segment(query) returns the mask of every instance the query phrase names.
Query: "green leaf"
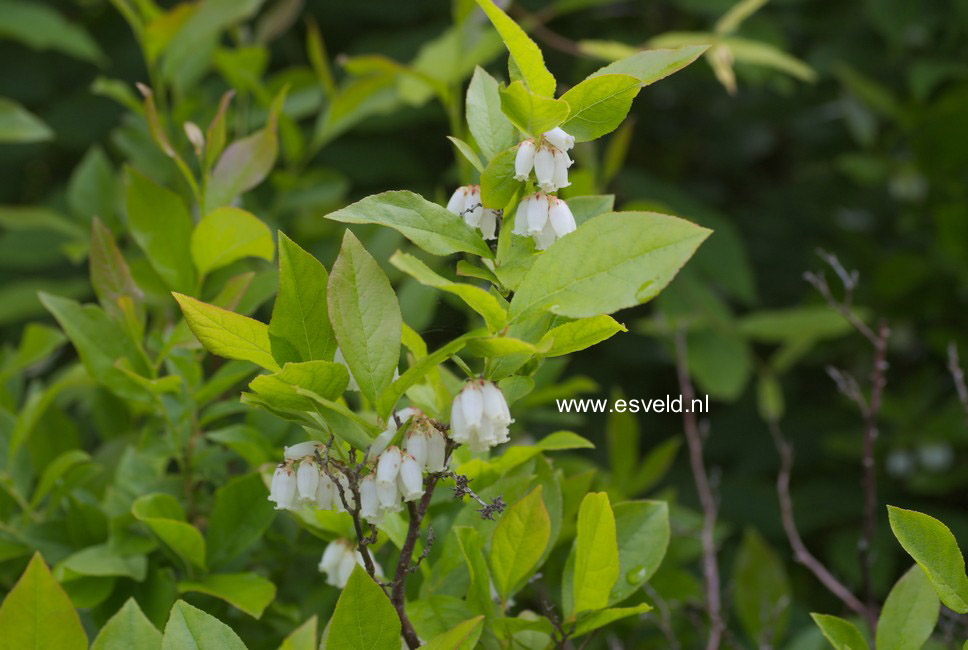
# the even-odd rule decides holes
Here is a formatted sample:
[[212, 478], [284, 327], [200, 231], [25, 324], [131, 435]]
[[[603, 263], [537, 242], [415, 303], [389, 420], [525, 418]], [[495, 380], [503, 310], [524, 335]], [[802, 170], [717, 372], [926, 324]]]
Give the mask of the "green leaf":
[[189, 565], [205, 569], [205, 541], [198, 529], [185, 521], [185, 514], [177, 500], [168, 494], [157, 493], [140, 497], [133, 502], [131, 511], [135, 518], [142, 522], [177, 555]]
[[625, 502], [614, 505], [614, 513], [619, 560], [619, 576], [611, 590], [608, 601], [609, 605], [617, 604], [634, 593], [656, 573], [667, 551], [671, 534], [667, 502], [642, 500]]
[[31, 499], [31, 506], [39, 504], [46, 495], [51, 492], [57, 483], [74, 468], [85, 465], [91, 461], [90, 455], [79, 449], [72, 449], [62, 453], [46, 466]]
[[54, 137], [54, 133], [47, 124], [31, 113], [19, 104], [7, 98], [0, 97], [0, 143], [26, 143], [50, 140]]
[[610, 593], [619, 575], [620, 565], [615, 519], [606, 493], [587, 493], [582, 502], [578, 514], [573, 585], [574, 614], [607, 607]]
[[536, 345], [540, 349], [548, 348], [542, 355], [548, 357], [561, 356], [585, 349], [609, 338], [618, 332], [628, 332], [627, 327], [607, 315], [601, 315], [592, 317], [580, 319], [557, 326], [548, 331]]
[[496, 209], [502, 209], [506, 206], [517, 191], [524, 186], [524, 182], [514, 179], [515, 161], [517, 147], [513, 146], [500, 152], [492, 159], [482, 174], [480, 180], [482, 204], [487, 208]]
[[512, 321], [539, 310], [546, 310], [558, 315], [581, 318], [610, 313], [648, 301], [663, 289], [709, 234], [709, 230], [675, 217], [648, 212], [612, 212], [590, 219], [574, 232], [556, 242], [536, 260], [521, 282], [511, 303], [510, 314]]
[[968, 576], [966, 576], [964, 559], [953, 534], [942, 522], [925, 514], [892, 506], [888, 506], [890, 524], [895, 536], [901, 545], [924, 570], [932, 582], [939, 597], [946, 606], [959, 613], [968, 613]]
[[173, 606], [165, 628], [162, 643], [162, 650], [246, 650], [246, 646], [234, 631], [228, 626], [205, 612], [179, 599]]
[[724, 45], [728, 46], [736, 62], [767, 67], [783, 72], [803, 81], [811, 83], [817, 81], [817, 74], [809, 65], [768, 43], [743, 38], [729, 37], [722, 40]]
[[651, 611], [652, 607], [646, 603], [623, 608], [609, 608], [587, 614], [578, 618], [574, 631], [570, 634], [570, 638], [576, 638], [605, 626], [617, 620], [631, 616], [636, 616]]
[[76, 611], [67, 595], [51, 574], [39, 552], [35, 552], [23, 574], [6, 596], [0, 606], [0, 650], [85, 650], [88, 646], [88, 640]]
[[309, 410], [310, 404], [305, 396], [300, 394], [296, 387], [310, 391], [328, 400], [337, 400], [346, 389], [349, 379], [348, 371], [342, 364], [325, 361], [308, 361], [299, 363], [286, 363], [281, 370], [275, 373], [256, 377], [249, 383], [249, 388], [272, 403], [281, 407], [303, 410]]
[[810, 307], [797, 307], [778, 310], [759, 310], [743, 317], [738, 321], [738, 331], [745, 336], [760, 341], [771, 343], [778, 343], [795, 340], [836, 338], [852, 331], [852, 326], [843, 316], [825, 306], [812, 306]]
[[545, 66], [543, 56], [539, 48], [515, 22], [509, 17], [491, 0], [477, 0], [478, 4], [488, 17], [500, 35], [524, 81], [533, 92], [543, 96], [554, 97], [556, 82], [554, 78]]
[[641, 88], [641, 84], [638, 78], [625, 74], [609, 74], [590, 77], [568, 90], [561, 98], [569, 104], [570, 112], [567, 120], [561, 127], [575, 137], [576, 143], [596, 139], [616, 129], [627, 116], [633, 100]]
[[36, 50], [55, 50], [74, 57], [94, 63], [101, 63], [106, 59], [97, 44], [84, 29], [66, 20], [52, 8], [40, 3], [4, 0], [0, 5], [0, 15], [4, 16], [0, 24], [0, 37], [14, 39]]
[[400, 650], [401, 640], [401, 630], [400, 621], [392, 604], [384, 592], [358, 564], [354, 569], [338, 600], [329, 625], [329, 634], [326, 644], [326, 650]]
[[609, 194], [607, 195], [590, 195], [571, 197], [565, 201], [572, 212], [578, 226], [591, 218], [614, 210], [615, 195]]
[[119, 550], [107, 544], [98, 544], [75, 552], [60, 562], [55, 568], [55, 575], [63, 580], [65, 575], [75, 574], [83, 576], [109, 577], [107, 576], [127, 577], [139, 582], [145, 580], [147, 573], [147, 561], [144, 555], [122, 556]]
[[82, 159], [73, 169], [67, 186], [67, 202], [73, 214], [86, 220], [96, 216], [112, 224], [118, 210], [119, 186], [113, 165], [100, 146], [95, 144], [89, 148]]
[[336, 349], [336, 343], [328, 314], [326, 292], [329, 277], [324, 266], [312, 255], [301, 248], [281, 231], [279, 237], [279, 288], [269, 325], [269, 336], [273, 355], [280, 364], [289, 361], [333, 360]]
[[133, 237], [147, 257], [150, 264], [170, 289], [182, 292], [192, 292], [195, 281], [194, 267], [188, 254], [193, 226], [191, 215], [180, 197], [166, 188], [162, 187], [129, 166], [126, 170], [127, 188], [127, 207], [128, 223]]
[[484, 616], [478, 616], [461, 622], [451, 629], [433, 638], [426, 644], [421, 646], [422, 650], [470, 650], [475, 647], [482, 633]]
[[737, 615], [744, 630], [755, 647], [774, 647], [784, 635], [790, 612], [792, 596], [788, 579], [782, 563], [774, 551], [754, 529], [748, 527], [734, 562], [733, 573], [733, 602]]
[[468, 87], [466, 98], [466, 118], [469, 129], [486, 160], [490, 160], [498, 153], [512, 146], [515, 138], [514, 127], [501, 110], [501, 99], [498, 82], [482, 68], [477, 66]]
[[116, 244], [112, 232], [95, 216], [92, 223], [89, 251], [89, 259], [91, 283], [99, 300], [106, 310], [118, 317], [123, 315], [122, 299], [130, 299], [132, 307], [140, 303], [144, 296], [135, 283], [128, 266]]
[[261, 322], [203, 302], [179, 293], [173, 293], [181, 308], [190, 329], [206, 349], [213, 354], [226, 358], [250, 361], [272, 371], [281, 369], [272, 356], [267, 326]]
[[496, 297], [487, 291], [476, 286], [468, 284], [455, 282], [446, 279], [437, 274], [419, 259], [409, 254], [398, 251], [390, 259], [390, 263], [397, 268], [412, 277], [423, 285], [436, 288], [458, 296], [470, 307], [484, 318], [488, 328], [492, 332], [500, 330], [506, 324], [507, 312]]
[[527, 579], [532, 573], [543, 554], [550, 539], [551, 529], [550, 517], [542, 497], [542, 486], [538, 485], [534, 490], [512, 505], [501, 517], [494, 531], [491, 543], [490, 556], [491, 575], [498, 593], [505, 602]]
[[937, 623], [940, 612], [940, 601], [930, 580], [920, 566], [914, 565], [897, 581], [887, 597], [877, 623], [875, 646], [880, 650], [913, 650], [920, 649], [930, 637]]
[[139, 650], [161, 650], [162, 635], [149, 620], [132, 597], [128, 599], [120, 609], [104, 624], [92, 645], [90, 650], [130, 650], [135, 648]]
[[318, 621], [315, 614], [304, 623], [289, 634], [280, 646], [278, 650], [318, 650], [317, 635]]
[[216, 269], [221, 268], [246, 257], [258, 257], [271, 262], [274, 254], [274, 245], [271, 233], [266, 225], [254, 215], [244, 210], [233, 207], [220, 207], [207, 214], [195, 227], [191, 237], [191, 252], [194, 263], [199, 275], [204, 276]]
[[811, 613], [811, 616], [826, 638], [836, 650], [868, 650], [868, 644], [854, 624], [846, 620], [836, 616]]
[[505, 88], [500, 89], [502, 111], [511, 122], [520, 130], [533, 136], [537, 136], [562, 124], [568, 119], [570, 108], [568, 103], [562, 99], [555, 99], [534, 93], [521, 81], [515, 81]]
[[179, 582], [177, 586], [179, 593], [194, 592], [203, 593], [224, 600], [254, 618], [260, 618], [265, 609], [275, 597], [276, 587], [272, 582], [254, 573], [241, 573], [237, 574], [210, 574], [196, 580]]
[[333, 329], [346, 362], [362, 393], [372, 402], [390, 386], [399, 363], [402, 328], [402, 317], [396, 296], [385, 274], [351, 231], [346, 229], [339, 256], [333, 266], [329, 280], [327, 300]]
[[685, 45], [674, 49], [658, 49], [644, 50], [603, 67], [591, 75], [590, 78], [611, 74], [626, 74], [638, 78], [642, 86], [646, 86], [672, 74], [692, 63], [707, 50], [708, 45]]
[[208, 519], [206, 534], [207, 564], [213, 568], [229, 563], [260, 539], [275, 517], [275, 510], [267, 498], [267, 492], [260, 475], [256, 472], [233, 478], [216, 490], [214, 504]]
[[448, 255], [459, 252], [466, 252], [489, 258], [494, 257], [490, 249], [478, 233], [445, 208], [429, 201], [409, 191], [392, 191], [370, 196], [325, 216], [329, 219], [346, 223], [385, 225], [395, 229], [425, 251], [437, 255]]
[[483, 172], [484, 168], [477, 154], [469, 144], [458, 138], [451, 136], [447, 136], [447, 137], [455, 147], [479, 173]]

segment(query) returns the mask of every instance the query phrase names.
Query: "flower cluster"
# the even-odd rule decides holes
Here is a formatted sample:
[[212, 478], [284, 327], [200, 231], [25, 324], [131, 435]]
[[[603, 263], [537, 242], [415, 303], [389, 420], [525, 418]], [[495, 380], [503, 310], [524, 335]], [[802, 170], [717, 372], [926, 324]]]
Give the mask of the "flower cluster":
[[[326, 583], [341, 589], [345, 586], [356, 565], [364, 566], [364, 561], [362, 555], [348, 539], [336, 539], [325, 548], [318, 566], [319, 570], [326, 575]], [[374, 559], [374, 573], [379, 580], [385, 578], [382, 568]]]
[[513, 233], [522, 236], [532, 236], [537, 250], [545, 250], [560, 237], [572, 232], [576, 229], [576, 224], [573, 214], [565, 201], [554, 196], [539, 192], [523, 198], [518, 205], [515, 215]]
[[457, 188], [448, 201], [447, 209], [454, 214], [462, 217], [468, 226], [479, 229], [485, 239], [491, 240], [496, 238], [497, 216], [499, 211], [492, 209], [484, 208], [482, 203], [479, 185], [468, 185]]
[[339, 512], [346, 511], [343, 502], [339, 495], [340, 486], [346, 499], [352, 501], [352, 492], [345, 476], [341, 474], [335, 474], [335, 480], [339, 482], [339, 488], [333, 479], [323, 471], [318, 462], [318, 454], [322, 449], [322, 444], [315, 441], [308, 441], [284, 448], [284, 462], [277, 466], [271, 481], [269, 500], [276, 504], [276, 509], [293, 509], [302, 504], [314, 504], [319, 509], [334, 509]]
[[450, 437], [456, 442], [468, 445], [472, 451], [481, 452], [509, 440], [508, 427], [513, 421], [504, 395], [494, 383], [484, 380], [472, 380], [467, 382], [452, 404]]
[[568, 178], [568, 170], [573, 162], [566, 152], [574, 146], [575, 139], [559, 127], [544, 133], [537, 143], [530, 138], [519, 143], [515, 159], [515, 180], [527, 181], [533, 169], [538, 186], [547, 193], [570, 185]]

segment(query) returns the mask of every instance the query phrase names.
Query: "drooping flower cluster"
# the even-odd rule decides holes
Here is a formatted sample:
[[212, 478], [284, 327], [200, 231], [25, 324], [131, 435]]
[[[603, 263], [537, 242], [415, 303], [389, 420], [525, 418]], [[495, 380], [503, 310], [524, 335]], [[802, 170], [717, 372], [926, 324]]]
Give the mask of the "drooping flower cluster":
[[538, 250], [545, 250], [558, 239], [575, 230], [576, 224], [573, 214], [565, 201], [555, 196], [539, 192], [523, 198], [518, 205], [515, 215], [513, 234], [532, 237]]
[[[319, 570], [326, 575], [326, 583], [341, 589], [345, 586], [356, 565], [364, 566], [364, 561], [361, 553], [356, 549], [351, 541], [344, 539], [336, 539], [325, 548], [318, 566]], [[379, 579], [385, 578], [382, 568], [374, 559], [373, 563], [375, 576]]]
[[468, 226], [479, 229], [483, 237], [488, 240], [496, 239], [496, 231], [498, 210], [484, 208], [481, 198], [480, 185], [468, 185], [457, 188], [448, 201], [447, 209], [454, 214], [462, 217]]
[[[308, 441], [285, 448], [283, 462], [276, 469], [271, 480], [269, 500], [276, 504], [276, 509], [293, 509], [302, 504], [314, 504], [319, 509], [333, 509], [339, 512], [346, 511], [343, 502], [339, 495], [339, 488], [331, 477], [323, 471], [319, 464], [317, 456], [324, 446], [320, 443], [315, 441]], [[339, 472], [333, 475], [339, 483], [345, 497], [352, 504], [353, 495], [346, 477]]]
[[509, 440], [508, 427], [513, 421], [504, 395], [493, 382], [477, 379], [468, 381], [454, 400], [452, 405], [450, 437], [456, 442], [468, 445], [472, 451], [481, 452]]
[[527, 181], [533, 169], [538, 186], [546, 192], [551, 192], [570, 185], [568, 178], [568, 170], [573, 162], [566, 152], [574, 146], [574, 137], [558, 127], [544, 133], [537, 143], [532, 139], [523, 140], [518, 147], [515, 159], [515, 180]]

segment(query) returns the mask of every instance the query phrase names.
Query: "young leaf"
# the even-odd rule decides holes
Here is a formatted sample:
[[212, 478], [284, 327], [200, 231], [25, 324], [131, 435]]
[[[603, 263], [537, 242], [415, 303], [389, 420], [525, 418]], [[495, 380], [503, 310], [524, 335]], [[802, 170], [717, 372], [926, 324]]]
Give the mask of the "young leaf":
[[612, 212], [593, 218], [559, 241], [538, 257], [519, 285], [510, 306], [510, 318], [515, 320], [538, 310], [547, 310], [555, 314], [576, 318], [590, 317], [609, 313], [648, 301], [665, 287], [711, 231], [681, 219], [651, 212]]
[[517, 128], [526, 133], [537, 136], [565, 122], [569, 115], [570, 109], [569, 104], [562, 99], [555, 99], [531, 92], [522, 81], [515, 81], [505, 88], [500, 89], [502, 111]]
[[189, 565], [205, 569], [205, 541], [198, 529], [185, 521], [185, 514], [175, 498], [167, 494], [157, 493], [140, 497], [133, 502], [131, 511], [135, 518], [142, 522], [175, 553]]
[[352, 375], [356, 380], [362, 393], [372, 402], [391, 384], [398, 366], [402, 333], [402, 317], [396, 296], [385, 274], [351, 231], [346, 229], [339, 256], [333, 266], [329, 282], [327, 299], [332, 326], [341, 350]]
[[267, 325], [255, 320], [178, 293], [173, 293], [191, 330], [202, 344], [212, 353], [225, 358], [250, 361], [272, 371], [281, 369], [272, 356]]
[[436, 288], [458, 296], [470, 307], [484, 318], [489, 330], [493, 332], [500, 330], [505, 324], [507, 319], [507, 312], [495, 296], [485, 290], [473, 285], [450, 281], [438, 275], [419, 259], [409, 254], [398, 251], [389, 259], [392, 265], [411, 276], [423, 285]]
[[318, 360], [329, 361], [334, 358], [336, 343], [328, 314], [326, 292], [329, 277], [324, 266], [312, 255], [301, 248], [284, 234], [279, 232], [279, 288], [268, 329], [272, 354], [279, 363]]
[[326, 650], [348, 650], [354, 648], [365, 648], [369, 650], [399, 650], [401, 644], [400, 629], [400, 621], [392, 604], [384, 592], [358, 564], [354, 569], [338, 600], [330, 622], [329, 635], [326, 644]]
[[585, 616], [579, 617], [574, 630], [570, 635], [570, 638], [576, 638], [600, 628], [622, 618], [643, 614], [652, 610], [652, 606], [643, 603], [632, 607], [604, 609], [596, 612], [592, 612]]
[[145, 254], [151, 265], [168, 287], [174, 291], [189, 292], [193, 290], [195, 279], [194, 269], [190, 257], [185, 253], [189, 250], [193, 223], [187, 208], [179, 196], [149, 179], [129, 166], [126, 170], [127, 186], [127, 205], [128, 223], [133, 237]]
[[25, 143], [49, 140], [54, 137], [54, 132], [47, 124], [19, 104], [5, 97], [0, 97], [0, 143]]
[[426, 644], [421, 646], [422, 650], [470, 650], [475, 647], [481, 635], [484, 616], [478, 616], [461, 622], [451, 629], [433, 638]]
[[396, 229], [422, 249], [434, 255], [448, 255], [459, 252], [466, 252], [489, 258], [493, 257], [491, 250], [477, 232], [469, 227], [459, 218], [444, 208], [409, 191], [391, 191], [367, 197], [346, 207], [326, 215], [327, 219], [348, 223], [384, 225]]
[[209, 567], [216, 568], [230, 562], [260, 539], [262, 535], [274, 519], [276, 511], [266, 497], [266, 488], [258, 472], [232, 478], [216, 490], [214, 504], [209, 517], [206, 532], [207, 563]]
[[149, 621], [132, 596], [124, 604], [105, 624], [101, 629], [92, 645], [90, 650], [130, 650], [134, 648], [148, 650], [161, 650], [162, 635]]
[[52, 649], [63, 650], [85, 650], [88, 645], [88, 640], [71, 600], [53, 577], [39, 552], [35, 552], [23, 574], [6, 596], [0, 606], [0, 650]]
[[601, 315], [592, 317], [580, 319], [557, 326], [548, 331], [535, 346], [540, 349], [547, 348], [543, 355], [547, 357], [561, 356], [585, 349], [609, 338], [618, 332], [628, 332], [627, 327], [607, 315]]
[[627, 116], [633, 100], [641, 88], [639, 80], [635, 77], [623, 74], [609, 74], [588, 78], [570, 89], [560, 98], [570, 106], [569, 118], [561, 125], [564, 130], [575, 137], [576, 143], [596, 139], [616, 129]]
[[524, 182], [514, 179], [516, 147], [512, 147], [500, 152], [493, 158], [482, 173], [480, 181], [482, 202], [485, 208], [502, 209], [506, 206], [517, 191], [523, 186]]
[[225, 601], [256, 619], [260, 618], [265, 609], [275, 597], [276, 587], [272, 582], [254, 573], [241, 573], [237, 574], [209, 574], [196, 580], [179, 582], [177, 586], [179, 593], [196, 592], [209, 595]]
[[220, 207], [207, 214], [195, 227], [191, 237], [191, 252], [194, 263], [199, 275], [203, 277], [212, 271], [247, 257], [259, 257], [271, 262], [273, 258], [274, 247], [271, 233], [266, 225], [254, 215], [244, 210], [233, 207]]
[[658, 569], [668, 549], [671, 532], [667, 502], [661, 501], [651, 501], [644, 500], [623, 502], [615, 505], [614, 510], [617, 543], [619, 556], [619, 578], [610, 591], [608, 602], [610, 606], [618, 603], [630, 596], [652, 577]]
[[921, 648], [930, 637], [938, 621], [940, 610], [940, 601], [929, 578], [920, 566], [914, 565], [895, 584], [888, 596], [881, 611], [876, 628], [876, 647], [880, 650], [905, 650]]
[[630, 56], [605, 66], [588, 77], [590, 78], [610, 74], [626, 74], [638, 78], [642, 86], [646, 86], [672, 74], [692, 63], [707, 50], [708, 45], [685, 45], [675, 49], [655, 49], [640, 51]]
[[348, 371], [342, 364], [325, 361], [309, 361], [298, 363], [286, 363], [281, 370], [276, 373], [258, 376], [250, 382], [249, 388], [273, 404], [281, 407], [302, 410], [310, 409], [310, 405], [306, 398], [298, 389], [307, 390], [327, 400], [337, 400], [346, 389], [349, 379]]
[[575, 545], [575, 562], [573, 584], [574, 614], [607, 607], [610, 593], [619, 575], [620, 564], [618, 551], [615, 519], [606, 493], [588, 493], [584, 498], [579, 509]]
[[733, 567], [733, 582], [734, 606], [741, 624], [755, 647], [768, 647], [776, 645], [783, 636], [787, 625], [791, 604], [791, 591], [788, 579], [782, 563], [773, 550], [754, 529], [750, 528], [746, 531]]
[[509, 17], [491, 0], [477, 0], [478, 4], [491, 21], [503, 40], [522, 78], [534, 93], [553, 98], [557, 82], [545, 66], [543, 56], [539, 48], [515, 22]]
[[864, 638], [854, 624], [846, 620], [836, 616], [811, 613], [811, 616], [827, 640], [831, 643], [835, 650], [868, 650], [869, 646]]
[[92, 221], [89, 255], [91, 282], [97, 296], [105, 310], [119, 317], [123, 316], [119, 299], [127, 297], [133, 305], [140, 305], [143, 295], [131, 276], [130, 270], [115, 242], [112, 232], [95, 216]]
[[484, 168], [477, 154], [469, 144], [458, 138], [451, 136], [447, 136], [453, 145], [478, 172], [483, 172]]
[[902, 546], [925, 571], [933, 584], [940, 599], [946, 606], [959, 613], [968, 613], [968, 576], [966, 576], [964, 559], [953, 534], [942, 522], [925, 514], [892, 506], [888, 506], [890, 524], [895, 536]]
[[179, 600], [173, 606], [162, 638], [162, 650], [246, 650], [246, 646], [234, 631], [228, 626], [205, 612]]
[[491, 575], [498, 593], [505, 603], [509, 597], [531, 574], [542, 556], [550, 538], [551, 528], [550, 518], [542, 497], [542, 486], [539, 485], [528, 494], [509, 508], [501, 517], [494, 531], [491, 544], [490, 557]]
[[488, 162], [499, 152], [513, 145], [515, 136], [513, 125], [501, 111], [501, 100], [498, 82], [479, 66], [475, 70], [468, 87], [466, 98], [466, 117], [469, 129], [485, 158]]

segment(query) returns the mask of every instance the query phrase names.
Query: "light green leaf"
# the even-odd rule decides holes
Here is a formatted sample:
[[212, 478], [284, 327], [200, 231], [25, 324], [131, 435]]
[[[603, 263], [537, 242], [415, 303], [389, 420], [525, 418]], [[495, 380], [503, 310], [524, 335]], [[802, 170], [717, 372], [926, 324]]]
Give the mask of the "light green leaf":
[[868, 650], [869, 646], [857, 628], [851, 622], [836, 616], [811, 613], [811, 616], [826, 638], [836, 650]]
[[817, 81], [817, 73], [808, 65], [799, 59], [788, 54], [768, 43], [741, 38], [731, 37], [723, 39], [723, 43], [729, 47], [736, 62], [773, 68], [803, 81], [811, 83]]
[[521, 282], [511, 303], [510, 314], [512, 321], [542, 309], [575, 319], [610, 313], [648, 301], [666, 286], [709, 234], [709, 230], [675, 217], [648, 212], [612, 212], [590, 219], [574, 232], [556, 242], [536, 260]]
[[151, 531], [188, 564], [205, 569], [205, 541], [198, 529], [185, 521], [185, 514], [177, 500], [168, 494], [157, 493], [140, 497], [133, 502], [131, 511], [135, 518], [147, 525]]
[[161, 650], [162, 634], [149, 621], [132, 596], [124, 604], [105, 624], [101, 629], [92, 645], [90, 650]]
[[63, 581], [65, 577], [71, 575], [105, 577], [112, 576], [127, 577], [139, 582], [145, 580], [147, 573], [147, 558], [143, 555], [122, 556], [119, 550], [112, 547], [108, 544], [98, 544], [75, 552], [60, 562], [55, 568], [55, 575]]
[[73, 169], [67, 186], [67, 201], [72, 213], [86, 220], [96, 216], [110, 223], [114, 223], [114, 218], [118, 209], [119, 185], [113, 165], [100, 146], [95, 144], [89, 148], [82, 159]]
[[853, 330], [850, 324], [842, 315], [824, 306], [798, 307], [777, 310], [760, 310], [745, 316], [738, 321], [738, 331], [745, 336], [760, 341], [776, 343], [794, 340], [835, 338]]
[[585, 349], [609, 338], [618, 332], [627, 332], [627, 327], [607, 315], [601, 315], [592, 317], [580, 319], [557, 326], [548, 331], [536, 345], [537, 348], [548, 349], [542, 354], [547, 357], [561, 356]]
[[400, 650], [401, 642], [400, 629], [400, 621], [392, 604], [384, 592], [362, 568], [357, 564], [340, 596], [330, 622], [328, 638], [326, 642], [326, 650]]
[[170, 289], [182, 292], [190, 292], [194, 289], [195, 275], [191, 259], [188, 254], [193, 226], [192, 218], [180, 197], [166, 188], [162, 187], [132, 168], [126, 168], [128, 225], [135, 240], [146, 255], [150, 264]]
[[253, 544], [258, 541], [275, 517], [275, 510], [267, 498], [267, 492], [260, 475], [257, 472], [242, 476], [234, 477], [216, 490], [214, 505], [209, 516], [206, 531], [207, 565], [213, 568], [229, 563]]
[[254, 215], [244, 210], [233, 207], [220, 207], [207, 214], [194, 228], [191, 238], [191, 252], [194, 263], [199, 275], [204, 276], [213, 270], [226, 266], [238, 260], [248, 257], [258, 257], [271, 262], [274, 254], [274, 245], [271, 233], [266, 225]]
[[920, 566], [914, 565], [895, 584], [888, 596], [881, 611], [876, 628], [876, 647], [880, 650], [919, 650], [930, 637], [938, 621], [940, 610], [940, 601], [930, 580]]
[[755, 647], [775, 646], [784, 635], [789, 617], [792, 596], [788, 578], [782, 563], [770, 546], [754, 529], [748, 528], [745, 533], [742, 544], [735, 559], [733, 570], [733, 601], [736, 613], [744, 630]]
[[297, 387], [310, 391], [328, 400], [337, 400], [346, 389], [349, 379], [348, 371], [342, 364], [325, 361], [309, 361], [298, 363], [285, 363], [281, 371], [271, 374], [258, 376], [250, 382], [249, 388], [273, 404], [285, 408], [308, 410], [311, 406], [306, 397], [298, 392]]
[[346, 229], [339, 256], [333, 266], [329, 280], [327, 300], [333, 329], [346, 362], [362, 393], [372, 402], [392, 384], [394, 373], [398, 367], [402, 334], [402, 317], [396, 296], [385, 274], [351, 231]]
[[709, 45], [694, 45], [690, 44], [674, 49], [656, 49], [644, 50], [603, 67], [591, 75], [590, 78], [602, 75], [613, 74], [626, 74], [638, 78], [642, 86], [649, 85], [676, 72], [690, 64], [706, 51]]
[[614, 210], [615, 195], [609, 194], [607, 195], [590, 195], [571, 197], [566, 200], [567, 205], [572, 212], [577, 225], [580, 225], [591, 218]]
[[74, 57], [94, 63], [100, 63], [105, 60], [105, 56], [90, 35], [80, 27], [66, 20], [52, 8], [40, 3], [4, 0], [0, 5], [0, 14], [4, 17], [0, 24], [0, 37], [14, 39], [36, 50], [55, 50]]
[[390, 263], [397, 268], [415, 279], [423, 285], [436, 288], [458, 296], [470, 307], [484, 318], [489, 330], [493, 332], [500, 330], [506, 324], [507, 312], [495, 296], [485, 290], [473, 285], [455, 282], [446, 279], [437, 274], [419, 259], [409, 254], [398, 251], [390, 258]]
[[447, 136], [456, 149], [464, 156], [479, 173], [483, 172], [484, 168], [477, 154], [469, 144], [458, 138], [451, 136]]
[[491, 0], [477, 0], [478, 4], [488, 17], [497, 30], [509, 51], [512, 58], [523, 79], [534, 93], [553, 98], [557, 82], [545, 66], [543, 56], [539, 48], [515, 22], [509, 17]]
[[85, 650], [88, 646], [88, 640], [77, 613], [67, 595], [51, 574], [39, 552], [36, 552], [21, 577], [8, 593], [0, 606], [0, 650]]
[[534, 93], [521, 81], [515, 81], [505, 88], [500, 89], [501, 104], [503, 113], [518, 129], [533, 136], [537, 136], [565, 122], [569, 115], [570, 109], [569, 104], [562, 99], [555, 99]]
[[636, 616], [651, 611], [652, 607], [646, 603], [623, 608], [608, 608], [579, 617], [574, 630], [569, 636], [573, 639], [605, 626], [617, 620], [631, 616]]
[[106, 310], [119, 318], [124, 312], [121, 300], [128, 299], [132, 308], [141, 302], [143, 295], [135, 283], [125, 260], [115, 242], [112, 232], [95, 216], [92, 223], [89, 251], [89, 264], [92, 285], [99, 300]]
[[179, 593], [194, 592], [203, 593], [224, 600], [254, 618], [260, 618], [265, 609], [275, 597], [276, 587], [272, 582], [254, 573], [241, 573], [237, 574], [209, 574], [196, 580], [179, 582], [177, 586]]
[[491, 543], [490, 556], [491, 575], [498, 593], [505, 602], [522, 584], [532, 573], [543, 554], [550, 539], [551, 529], [550, 517], [542, 497], [542, 486], [538, 485], [534, 490], [512, 505], [501, 517], [494, 531]]
[[513, 145], [515, 136], [513, 125], [501, 111], [501, 100], [498, 82], [479, 66], [475, 70], [468, 87], [466, 98], [466, 118], [469, 129], [486, 160], [490, 160], [499, 152]]
[[179, 600], [173, 606], [165, 628], [162, 643], [162, 650], [246, 650], [246, 646], [234, 631], [228, 626], [205, 612]]
[[484, 616], [478, 616], [462, 622], [449, 630], [440, 634], [432, 639], [426, 644], [421, 646], [422, 650], [470, 650], [475, 647], [482, 633]]
[[54, 137], [54, 133], [48, 125], [19, 104], [7, 98], [0, 97], [0, 143], [26, 143], [50, 140]]
[[953, 534], [942, 522], [925, 514], [892, 506], [888, 506], [890, 524], [895, 536], [901, 545], [924, 570], [932, 582], [939, 597], [946, 606], [959, 613], [968, 613], [968, 576], [966, 576], [964, 559]]
[[267, 326], [261, 322], [203, 302], [179, 293], [173, 293], [191, 330], [201, 343], [213, 354], [226, 358], [250, 361], [272, 371], [281, 370], [272, 355]]
[[484, 207], [494, 209], [503, 209], [519, 189], [523, 187], [524, 183], [514, 178], [515, 162], [517, 147], [513, 146], [500, 152], [493, 158], [482, 173], [480, 181], [482, 202]]
[[466, 252], [489, 258], [493, 257], [490, 249], [478, 233], [466, 225], [463, 221], [443, 207], [425, 200], [418, 195], [408, 191], [392, 191], [370, 196], [339, 210], [326, 215], [329, 219], [346, 223], [369, 224], [378, 224], [396, 229], [422, 249], [434, 255], [448, 255], [459, 252]]
[[615, 519], [606, 493], [587, 493], [582, 502], [578, 514], [573, 585], [574, 614], [607, 607], [610, 593], [619, 575], [620, 565]]
[[608, 601], [609, 605], [617, 604], [634, 593], [655, 574], [665, 556], [669, 543], [671, 533], [667, 503], [663, 501], [651, 501], [643, 500], [623, 502], [615, 505], [614, 513], [619, 560], [619, 576], [611, 590]]
[[317, 631], [318, 625], [317, 616], [313, 615], [304, 623], [289, 634], [280, 646], [278, 650], [318, 650], [319, 646], [317, 642]]
[[569, 104], [570, 111], [567, 121], [561, 126], [565, 131], [574, 136], [577, 142], [581, 142], [596, 139], [616, 129], [627, 116], [633, 100], [641, 88], [641, 84], [638, 78], [627, 74], [607, 74], [590, 77], [568, 90], [561, 98]]
[[62, 453], [46, 466], [31, 499], [31, 505], [36, 506], [55, 486], [68, 473], [76, 467], [87, 464], [91, 461], [90, 455], [79, 449], [72, 449]]
[[336, 343], [328, 315], [326, 291], [328, 282], [328, 275], [324, 266], [312, 255], [301, 248], [284, 234], [279, 232], [279, 288], [269, 325], [269, 336], [273, 355], [280, 364], [289, 361], [333, 360], [336, 349]]

